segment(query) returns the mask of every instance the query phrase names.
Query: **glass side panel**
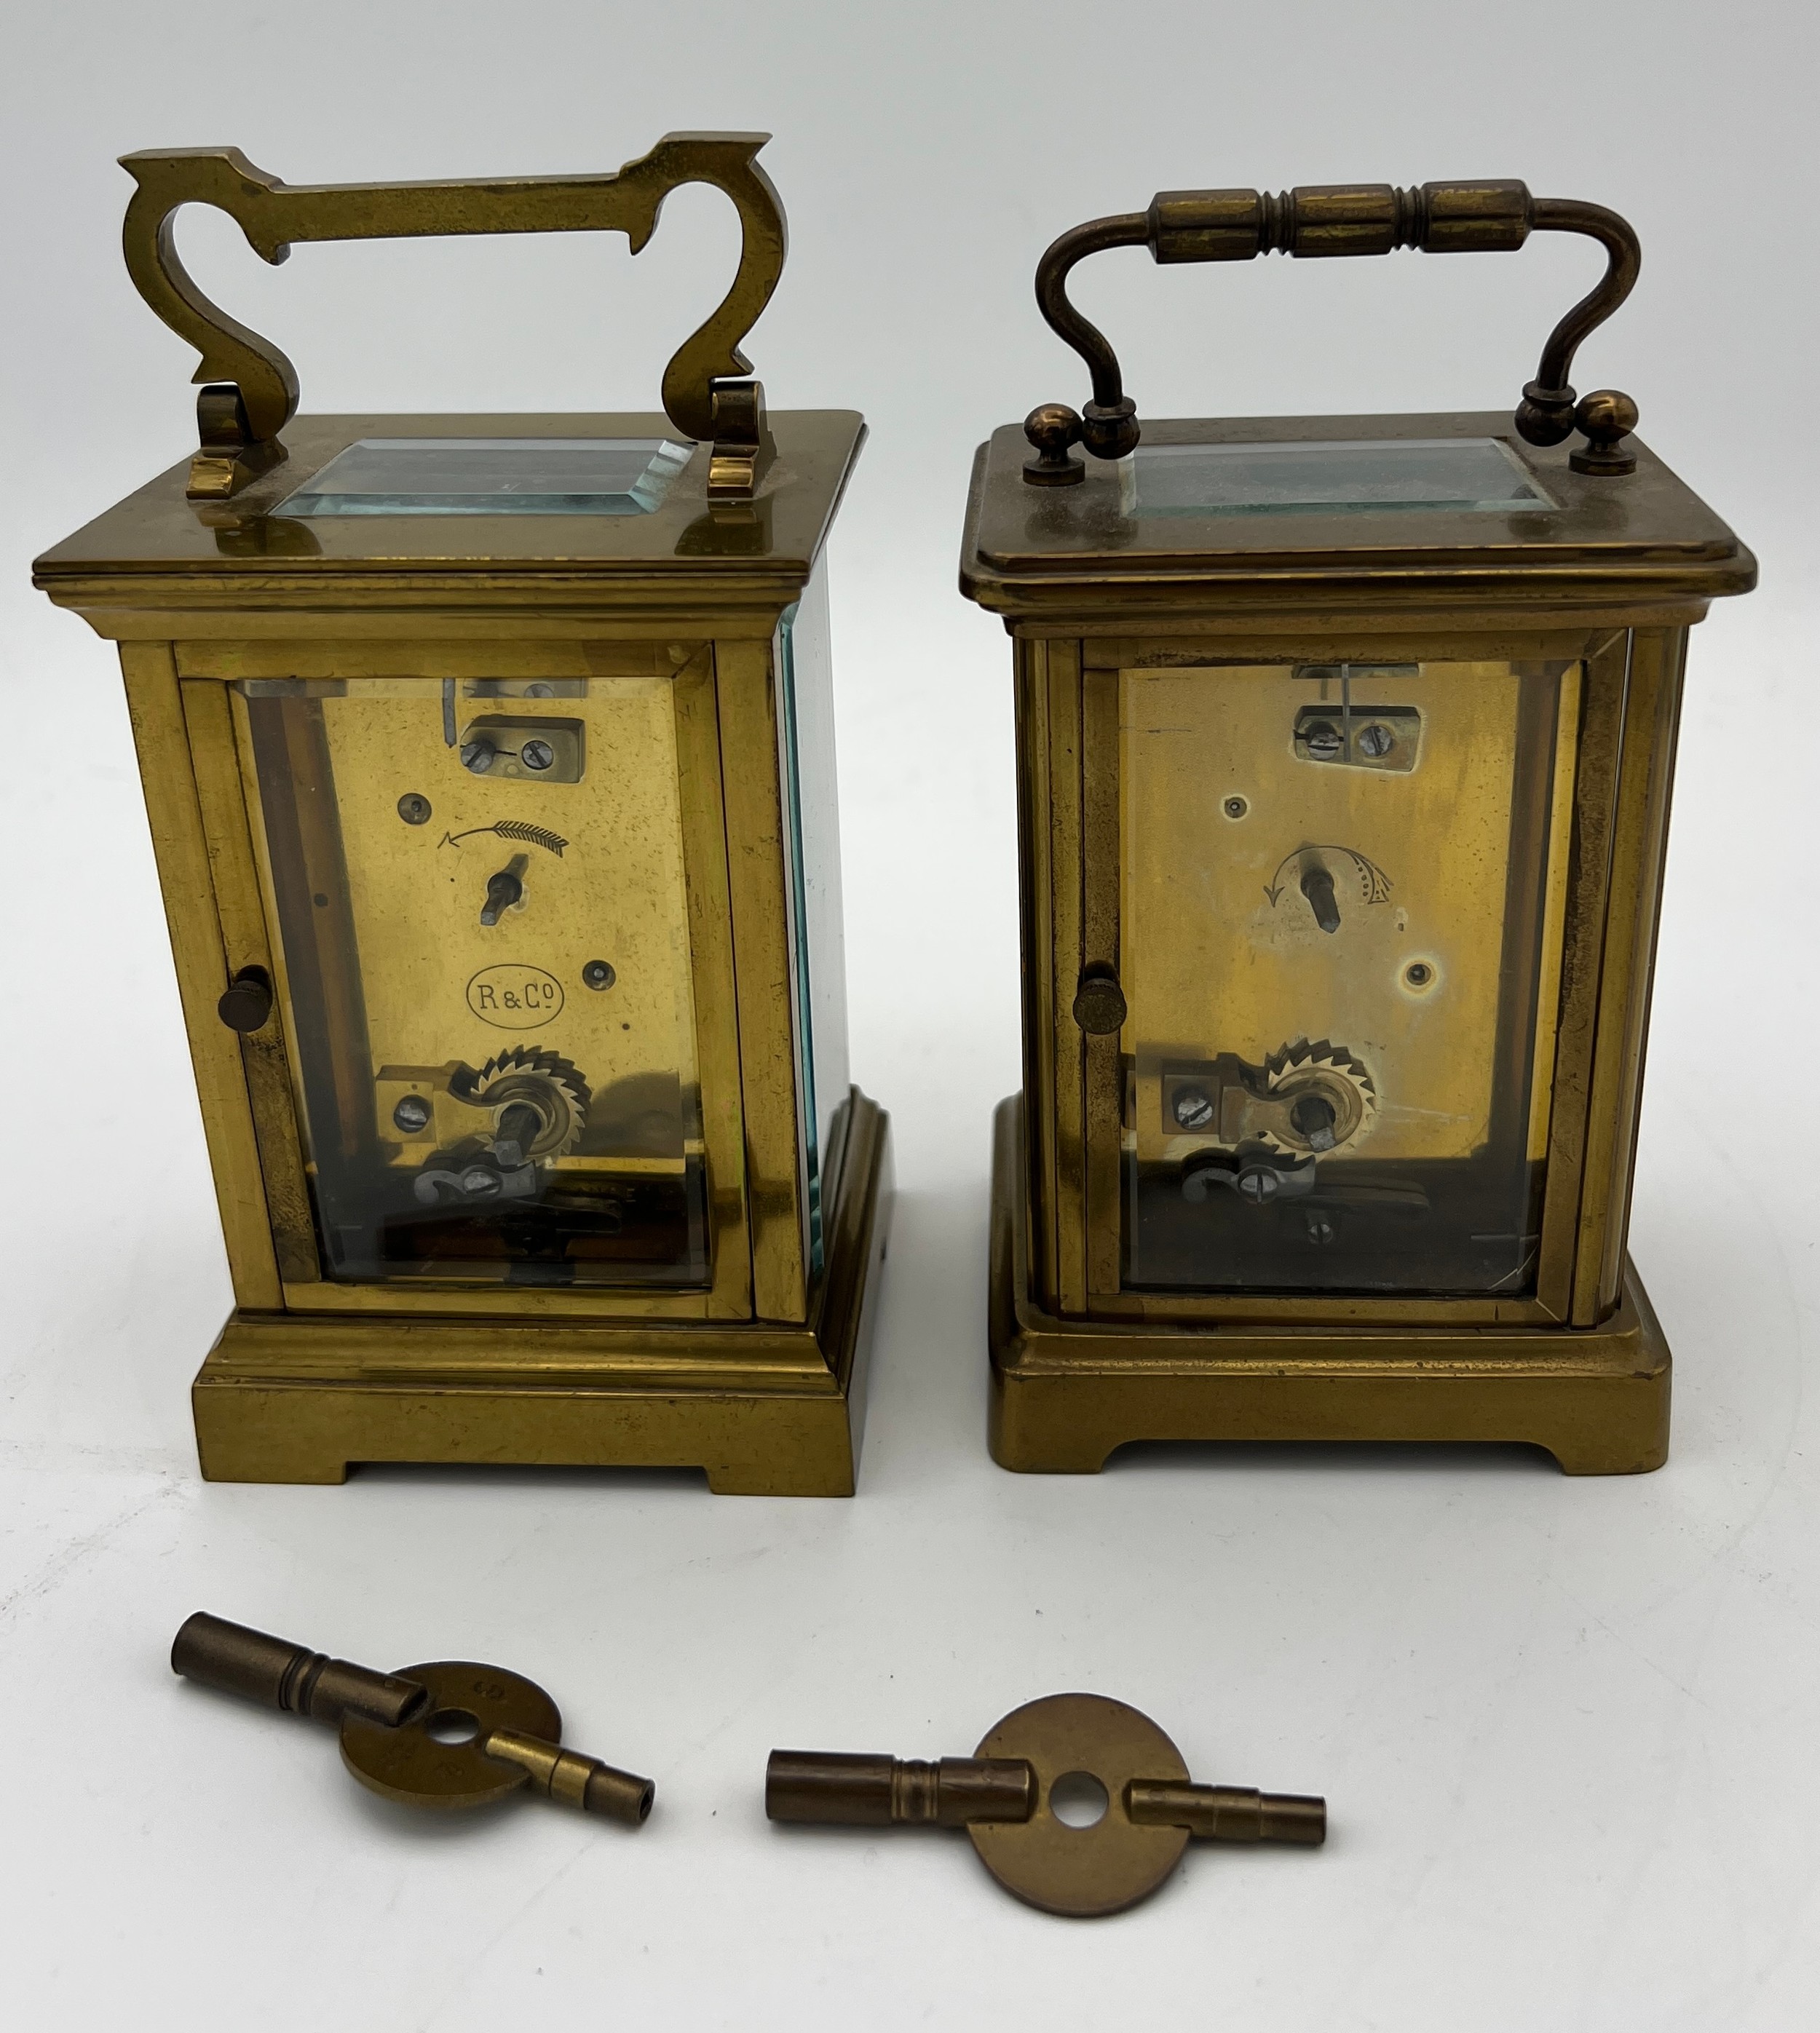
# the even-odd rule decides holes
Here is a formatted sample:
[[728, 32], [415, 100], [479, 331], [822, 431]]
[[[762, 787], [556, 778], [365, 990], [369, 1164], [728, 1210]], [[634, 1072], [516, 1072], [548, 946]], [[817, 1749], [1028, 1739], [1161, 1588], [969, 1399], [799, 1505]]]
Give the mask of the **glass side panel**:
[[1435, 510], [1499, 511], [1552, 510], [1560, 505], [1500, 440], [1485, 439], [1138, 446], [1129, 461], [1128, 511], [1140, 517], [1283, 513], [1316, 509], [1326, 512]]
[[1534, 1286], [1552, 1079], [1580, 666], [1465, 661], [1402, 665], [1301, 665], [1126, 669], [1121, 673], [1121, 977], [1129, 1008], [1122, 1037], [1124, 1280], [1152, 1290], [1524, 1294]]
[[259, 797], [261, 871], [277, 935], [286, 1026], [325, 1275], [351, 1282], [564, 1286], [706, 1284], [710, 1255], [672, 702], [667, 679], [246, 680], [238, 686]]
[[655, 511], [691, 455], [691, 447], [657, 439], [366, 439], [350, 445], [272, 512], [289, 518], [448, 515], [631, 515]]
[[807, 1252], [812, 1275], [819, 1273], [823, 1262], [823, 1207], [837, 1188], [849, 1088], [843, 919], [829, 616], [825, 557], [818, 561], [800, 603], [785, 612], [779, 631], [780, 729], [792, 885], [792, 975], [809, 1228]]

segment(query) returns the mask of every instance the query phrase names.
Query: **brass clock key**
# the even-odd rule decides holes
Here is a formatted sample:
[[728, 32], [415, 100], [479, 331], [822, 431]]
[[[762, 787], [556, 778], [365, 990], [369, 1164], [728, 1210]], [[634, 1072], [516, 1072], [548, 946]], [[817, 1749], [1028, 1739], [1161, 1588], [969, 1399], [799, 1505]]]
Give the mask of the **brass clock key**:
[[910, 1821], [965, 1828], [987, 1870], [1010, 1893], [1043, 1911], [1072, 1917], [1099, 1917], [1123, 1910], [1152, 1893], [1175, 1866], [1191, 1836], [1223, 1842], [1321, 1844], [1327, 1832], [1324, 1799], [1193, 1784], [1177, 1747], [1148, 1717], [1115, 1699], [1077, 1692], [1044, 1698], [1015, 1709], [990, 1729], [972, 1758], [924, 1762], [877, 1755], [773, 1750], [766, 1771], [766, 1813], [773, 1821], [882, 1825]]
[[343, 1762], [362, 1785], [403, 1805], [451, 1810], [489, 1805], [524, 1786], [564, 1804], [638, 1827], [647, 1818], [654, 1798], [654, 1784], [562, 1747], [560, 1712], [542, 1687], [503, 1668], [465, 1661], [433, 1661], [386, 1675], [310, 1652], [307, 1648], [198, 1612], [178, 1631], [171, 1653], [173, 1671], [193, 1681], [339, 1726]]

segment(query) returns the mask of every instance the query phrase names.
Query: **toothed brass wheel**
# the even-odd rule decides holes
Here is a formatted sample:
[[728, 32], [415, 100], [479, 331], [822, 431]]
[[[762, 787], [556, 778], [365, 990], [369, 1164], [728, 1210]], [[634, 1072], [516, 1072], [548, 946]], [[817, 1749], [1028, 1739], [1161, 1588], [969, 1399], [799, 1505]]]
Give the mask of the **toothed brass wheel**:
[[480, 1070], [471, 1098], [475, 1104], [494, 1112], [496, 1121], [507, 1108], [529, 1108], [537, 1118], [537, 1128], [523, 1145], [526, 1159], [550, 1159], [567, 1154], [579, 1142], [586, 1122], [590, 1094], [577, 1068], [567, 1060], [552, 1052], [517, 1046], [489, 1061]]
[[1354, 1140], [1370, 1125], [1378, 1107], [1375, 1088], [1367, 1069], [1344, 1046], [1325, 1039], [1313, 1044], [1305, 1039], [1284, 1046], [1266, 1061], [1268, 1089], [1284, 1106], [1274, 1125], [1260, 1139], [1270, 1147], [1298, 1155], [1325, 1154]]

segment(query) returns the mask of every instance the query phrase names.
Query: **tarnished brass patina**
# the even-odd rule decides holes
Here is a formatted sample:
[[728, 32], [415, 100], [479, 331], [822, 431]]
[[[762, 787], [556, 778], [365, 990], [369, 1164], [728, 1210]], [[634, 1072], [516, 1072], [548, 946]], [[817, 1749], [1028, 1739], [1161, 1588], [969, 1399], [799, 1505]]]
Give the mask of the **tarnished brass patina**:
[[428, 1697], [425, 1687], [410, 1677], [379, 1672], [310, 1652], [308, 1649], [199, 1611], [186, 1619], [174, 1641], [170, 1657], [173, 1671], [182, 1677], [280, 1709], [336, 1724], [352, 1714], [390, 1728], [403, 1724], [423, 1709]]
[[[170, 470], [39, 560], [36, 582], [119, 646], [238, 1302], [194, 1391], [199, 1452], [212, 1479], [327, 1481], [364, 1460], [699, 1466], [717, 1491], [839, 1495], [853, 1489], [861, 1372], [890, 1193], [886, 1118], [848, 1080], [825, 545], [865, 431], [852, 412], [793, 411], [767, 420], [736, 346], [777, 283], [785, 223], [751, 136], [673, 136], [615, 177], [288, 189], [223, 150], [136, 155], [126, 245], [148, 301], [204, 352], [204, 415], [227, 415], [216, 465]], [[733, 289], [667, 370], [662, 414], [297, 417], [295, 378], [279, 354], [200, 298], [170, 252], [171, 218], [190, 199], [227, 208], [268, 259], [305, 238], [620, 227], [642, 245], [665, 190], [697, 179], [729, 193], [744, 236]]]
[[993, 1726], [972, 1758], [901, 1762], [884, 1755], [773, 1750], [766, 1771], [766, 1814], [773, 1821], [861, 1824], [921, 1823], [965, 1827], [983, 1863], [1002, 1885], [1029, 1904], [1060, 1915], [1092, 1918], [1120, 1911], [1150, 1895], [1176, 1866], [1190, 1836], [1229, 1843], [1278, 1842], [1317, 1846], [1326, 1838], [1326, 1806], [1323, 1799], [1193, 1784], [1176, 1746], [1151, 1720], [1129, 1705], [1096, 1694], [1068, 1694], [1039, 1699], [1016, 1709]]
[[[1011, 1468], [1090, 1471], [1135, 1439], [1483, 1439], [1539, 1443], [1572, 1473], [1632, 1472], [1659, 1466], [1668, 1445], [1668, 1350], [1625, 1254], [1631, 1169], [1686, 637], [1713, 597], [1749, 590], [1756, 565], [1733, 533], [1633, 436], [1635, 404], [1608, 391], [1577, 403], [1567, 382], [1575, 346], [1627, 296], [1638, 268], [1635, 237], [1615, 214], [1504, 183], [1163, 194], [1147, 212], [1077, 229], [1043, 256], [1038, 300], [1095, 376], [1085, 416], [1052, 403], [997, 432], [977, 460], [963, 549], [962, 590], [1003, 619], [1016, 643], [1025, 1005], [1024, 1097], [999, 1111], [994, 1185], [992, 1449]], [[1607, 276], [1556, 328], [1518, 413], [1138, 421], [1110, 346], [1067, 303], [1068, 269], [1097, 247], [1147, 243], [1159, 260], [1513, 247], [1540, 228], [1588, 233], [1608, 250]]]
[[649, 154], [612, 174], [381, 185], [288, 186], [230, 148], [137, 152], [122, 160], [140, 187], [126, 213], [123, 241], [129, 272], [150, 307], [203, 356], [194, 379], [205, 385], [197, 406], [202, 447], [193, 463], [187, 490], [192, 499], [227, 499], [286, 456], [280, 434], [297, 412], [300, 388], [293, 365], [275, 346], [234, 320], [201, 294], [182, 265], [175, 250], [174, 216], [185, 203], [207, 203], [233, 218], [260, 258], [276, 265], [300, 242], [537, 232], [623, 230], [635, 255], [649, 241], [666, 195], [695, 182], [725, 191], [739, 210], [743, 238], [740, 268], [724, 301], [673, 357], [663, 376], [663, 406], [679, 433], [713, 444], [711, 496], [748, 499], [771, 452], [762, 391], [738, 345], [766, 308], [782, 271], [788, 243], [778, 193], [755, 159], [767, 134], [682, 132], [665, 136]]
[[1045, 253], [1037, 272], [1037, 301], [1051, 328], [1079, 353], [1092, 375], [1093, 399], [1079, 416], [1062, 404], [1039, 406], [1026, 429], [1039, 455], [1024, 469], [1030, 485], [1074, 485], [1084, 474], [1066, 448], [1077, 441], [1096, 459], [1124, 458], [1142, 436], [1134, 402], [1125, 394], [1120, 365], [1109, 341], [1073, 306], [1065, 287], [1070, 270], [1087, 255], [1118, 246], [1144, 245], [1159, 264], [1245, 260], [1275, 250], [1306, 259], [1381, 255], [1403, 247], [1433, 253], [1519, 249], [1532, 231], [1567, 231], [1592, 237], [1608, 249], [1608, 271], [1597, 286], [1558, 322], [1512, 421], [1528, 444], [1552, 447], [1580, 431], [1588, 442], [1569, 458], [1574, 471], [1616, 475], [1634, 471], [1635, 460], [1622, 443], [1638, 420], [1636, 405], [1620, 391], [1599, 390], [1578, 402], [1568, 380], [1577, 347], [1626, 300], [1640, 271], [1640, 245], [1628, 222], [1605, 208], [1578, 200], [1534, 198], [1521, 181], [1432, 182], [1408, 190], [1376, 184], [1299, 187], [1279, 195], [1248, 189], [1159, 193], [1146, 211], [1093, 221], [1065, 233]]
[[505, 1668], [460, 1661], [430, 1662], [384, 1675], [311, 1653], [305, 1649], [200, 1612], [185, 1621], [173, 1645], [172, 1670], [195, 1682], [339, 1725], [343, 1762], [364, 1786], [401, 1804], [448, 1810], [491, 1805], [524, 1787], [563, 1804], [637, 1827], [647, 1818], [654, 1798], [654, 1784], [562, 1747], [560, 1713], [542, 1688]]

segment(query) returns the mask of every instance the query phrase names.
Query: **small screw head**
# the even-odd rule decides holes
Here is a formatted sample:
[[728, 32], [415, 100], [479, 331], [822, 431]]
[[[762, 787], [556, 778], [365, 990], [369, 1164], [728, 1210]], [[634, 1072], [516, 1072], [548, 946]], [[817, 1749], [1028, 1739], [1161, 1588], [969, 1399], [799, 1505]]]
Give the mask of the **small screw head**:
[[1317, 759], [1331, 760], [1338, 758], [1342, 751], [1343, 743], [1339, 730], [1328, 724], [1317, 723], [1309, 728], [1305, 737], [1305, 744], [1310, 754]]
[[1427, 988], [1434, 979], [1435, 970], [1428, 962], [1416, 960], [1409, 964], [1404, 972], [1404, 982], [1412, 989], [1420, 990]]
[[1227, 797], [1223, 802], [1223, 809], [1225, 815], [1230, 819], [1236, 821], [1243, 818], [1249, 811], [1248, 801], [1242, 796], [1235, 795]]
[[582, 978], [585, 985], [591, 990], [604, 990], [612, 987], [616, 979], [616, 971], [610, 964], [603, 960], [594, 960], [586, 964], [582, 969]]
[[1190, 1087], [1178, 1089], [1173, 1099], [1172, 1111], [1177, 1124], [1185, 1129], [1199, 1130], [1208, 1126], [1214, 1119], [1214, 1105], [1211, 1096], [1203, 1089]]
[[408, 793], [399, 798], [396, 808], [399, 817], [407, 825], [416, 826], [424, 825], [432, 815], [432, 807], [429, 800], [421, 794]]
[[520, 751], [520, 761], [526, 769], [540, 772], [550, 769], [554, 761], [554, 749], [549, 743], [541, 739], [533, 739], [524, 742]]
[[497, 1174], [483, 1167], [474, 1166], [461, 1174], [460, 1185], [474, 1198], [484, 1199], [496, 1196], [500, 1191], [503, 1182]]
[[431, 1119], [432, 1110], [428, 1100], [418, 1095], [407, 1095], [400, 1099], [393, 1110], [392, 1120], [395, 1126], [408, 1134], [415, 1134], [426, 1127]]
[[1324, 1213], [1311, 1211], [1305, 1216], [1307, 1238], [1311, 1244], [1318, 1247], [1329, 1245], [1335, 1241], [1337, 1231], [1333, 1220], [1331, 1216]]
[[462, 766], [474, 774], [485, 774], [489, 769], [497, 753], [494, 744], [485, 738], [478, 738], [462, 744], [459, 754]]
[[1274, 1199], [1279, 1189], [1280, 1179], [1274, 1169], [1265, 1166], [1252, 1166], [1241, 1170], [1235, 1181], [1236, 1189], [1243, 1198], [1254, 1204], [1260, 1204]]
[[1390, 728], [1381, 723], [1373, 722], [1364, 728], [1357, 737], [1357, 745], [1362, 753], [1371, 758], [1378, 759], [1387, 754], [1395, 745], [1395, 736]]

